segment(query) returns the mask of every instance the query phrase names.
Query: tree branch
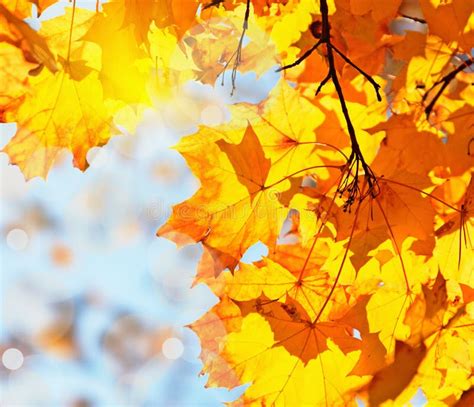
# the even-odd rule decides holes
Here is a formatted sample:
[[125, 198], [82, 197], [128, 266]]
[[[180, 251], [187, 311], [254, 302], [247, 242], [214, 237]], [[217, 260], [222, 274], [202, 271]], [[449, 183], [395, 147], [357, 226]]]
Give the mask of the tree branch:
[[298, 65], [304, 61], [307, 58], [320, 46], [322, 42], [321, 39], [316, 43], [309, 49], [299, 58], [294, 62], [288, 65], [281, 67], [276, 70], [276, 72], [280, 72], [287, 69], [294, 67]]
[[422, 101], [424, 103], [428, 97], [431, 92], [439, 85], [441, 86], [425, 109], [425, 114], [428, 120], [434, 107], [438, 100], [441, 96], [444, 91], [456, 76], [457, 74], [473, 64], [474, 62], [474, 57], [472, 57], [465, 61], [460, 65], [452, 71], [434, 83], [431, 88], [427, 90], [423, 96]]
[[334, 45], [330, 43], [328, 45], [338, 53], [344, 60], [360, 73], [371, 83], [375, 90], [377, 98], [378, 101], [382, 101], [382, 98], [379, 91], [381, 87], [380, 86], [373, 78], [355, 64], [345, 55]]
[[[224, 77], [226, 69], [227, 69], [233, 58], [234, 62], [232, 69], [231, 80], [232, 85], [231, 96], [233, 95], [236, 88], [236, 82], [237, 70], [241, 62], [242, 50], [244, 37], [246, 32], [248, 28], [248, 22], [250, 14], [250, 0], [246, 0], [246, 9], [244, 19], [242, 32], [239, 41], [238, 46], [236, 50], [231, 57], [227, 63], [226, 63], [222, 72], [222, 79], [221, 84], [223, 87], [225, 77]], [[219, 2], [215, 3], [219, 5]]]
[[212, 7], [218, 6], [224, 2], [224, 0], [212, 0], [211, 2], [203, 6], [202, 10], [205, 10]]
[[[376, 176], [364, 159], [349, 112], [338, 76], [335, 61], [334, 52], [338, 54], [343, 60], [359, 72], [371, 83], [375, 90], [378, 100], [381, 101], [380, 86], [374, 79], [355, 64], [345, 55], [332, 44], [330, 32], [329, 15], [327, 0], [320, 0], [320, 10], [322, 18], [322, 23], [321, 36], [317, 42], [299, 58], [291, 64], [281, 67], [278, 71], [286, 70], [298, 65], [307, 58], [320, 46], [326, 45], [327, 53], [328, 73], [316, 90], [316, 95], [320, 92], [323, 86], [330, 80], [333, 82], [341, 107], [351, 142], [351, 146], [352, 150], [345, 167], [345, 176], [338, 189], [339, 195], [348, 194], [344, 206], [344, 210], [350, 210], [351, 206], [357, 199], [362, 200], [369, 195], [374, 197], [379, 193], [379, 189]], [[364, 192], [359, 185], [359, 173], [362, 168], [366, 182], [368, 188]]]
[[317, 96], [320, 92], [326, 83], [331, 79], [331, 75], [329, 71], [325, 78], [321, 81], [316, 91], [315, 95]]
[[421, 24], [427, 24], [425, 19], [420, 18], [411, 16], [403, 14], [400, 14], [401, 17], [408, 19]]

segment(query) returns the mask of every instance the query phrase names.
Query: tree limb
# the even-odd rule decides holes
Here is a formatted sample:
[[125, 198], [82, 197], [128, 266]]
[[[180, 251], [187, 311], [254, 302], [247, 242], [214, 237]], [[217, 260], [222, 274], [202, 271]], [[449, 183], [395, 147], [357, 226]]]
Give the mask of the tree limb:
[[424, 103], [428, 97], [431, 92], [439, 85], [441, 86], [433, 98], [430, 102], [425, 108], [425, 114], [428, 120], [434, 107], [438, 100], [441, 96], [444, 91], [456, 76], [457, 74], [473, 64], [474, 62], [474, 57], [472, 57], [465, 61], [460, 65], [452, 71], [437, 81], [427, 90], [423, 96], [422, 101]]
[[243, 42], [246, 32], [248, 28], [248, 22], [250, 14], [250, 0], [246, 0], [246, 8], [243, 25], [242, 31], [237, 48], [229, 60], [225, 65], [222, 71], [222, 80], [221, 84], [223, 87], [225, 78], [224, 75], [226, 70], [230, 64], [233, 59], [234, 63], [232, 68], [231, 81], [232, 85], [231, 96], [233, 95], [236, 88], [236, 82], [237, 70], [241, 62]]
[[[375, 90], [378, 101], [382, 100], [379, 90], [380, 86], [374, 79], [355, 64], [345, 55], [332, 44], [330, 32], [329, 15], [327, 0], [320, 0], [320, 10], [322, 18], [322, 29], [321, 36], [317, 42], [299, 58], [291, 64], [281, 67], [278, 71], [286, 70], [298, 65], [307, 58], [320, 46], [326, 45], [327, 53], [328, 72], [326, 76], [317, 88], [316, 95], [320, 92], [323, 86], [331, 79], [335, 87], [344, 117], [351, 142], [351, 146], [352, 150], [345, 167], [345, 177], [338, 189], [339, 194], [348, 194], [344, 206], [344, 210], [350, 210], [351, 206], [357, 199], [362, 200], [369, 195], [374, 197], [379, 193], [379, 189], [376, 176], [366, 162], [361, 151], [338, 76], [335, 61], [334, 52], [338, 54], [341, 58], [360, 73], [371, 83]], [[359, 185], [359, 172], [362, 168], [367, 185], [367, 189], [364, 193]]]

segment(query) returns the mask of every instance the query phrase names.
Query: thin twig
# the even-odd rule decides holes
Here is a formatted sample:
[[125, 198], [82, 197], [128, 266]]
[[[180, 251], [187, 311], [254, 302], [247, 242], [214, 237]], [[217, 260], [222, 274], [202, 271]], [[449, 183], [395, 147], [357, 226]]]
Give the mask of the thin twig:
[[452, 71], [434, 83], [431, 88], [427, 90], [423, 96], [422, 101], [424, 103], [428, 97], [431, 92], [439, 85], [441, 86], [433, 98], [430, 102], [425, 109], [425, 114], [428, 120], [435, 105], [442, 94], [447, 87], [454, 79], [458, 73], [470, 66], [474, 63], [474, 56], [464, 62]]
[[331, 43], [327, 45], [329, 46], [333, 49], [350, 65], [360, 73], [371, 83], [375, 90], [377, 97], [377, 101], [382, 101], [382, 96], [381, 98], [380, 90], [381, 86], [369, 75], [355, 64], [345, 55], [334, 45]]
[[224, 2], [224, 0], [212, 0], [211, 2], [203, 6], [202, 10], [205, 10], [212, 7], [217, 6], [218, 6]]
[[425, 20], [421, 18], [411, 16], [403, 14], [400, 14], [401, 17], [408, 19], [421, 24], [427, 24], [426, 20]]
[[250, 0], [246, 0], [246, 8], [243, 25], [242, 31], [237, 48], [231, 57], [226, 63], [222, 72], [222, 79], [221, 84], [223, 87], [225, 76], [225, 71], [230, 64], [233, 58], [234, 62], [232, 69], [231, 80], [232, 85], [231, 96], [233, 96], [236, 86], [237, 70], [242, 60], [242, 50], [245, 34], [248, 28], [248, 24], [250, 13]]
[[324, 86], [331, 78], [331, 73], [330, 75], [329, 71], [325, 78], [321, 81], [316, 91], [315, 95], [317, 96], [320, 92]]
[[311, 55], [319, 46], [322, 42], [321, 39], [316, 43], [309, 49], [299, 58], [294, 62], [288, 65], [281, 67], [276, 70], [276, 72], [280, 72], [287, 69], [292, 68], [298, 65]]

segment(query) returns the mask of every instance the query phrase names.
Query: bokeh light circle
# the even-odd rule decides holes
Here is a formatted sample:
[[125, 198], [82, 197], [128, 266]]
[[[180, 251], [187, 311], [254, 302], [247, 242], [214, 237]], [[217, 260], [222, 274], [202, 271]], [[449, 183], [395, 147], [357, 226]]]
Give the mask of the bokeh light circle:
[[24, 360], [24, 357], [21, 351], [15, 348], [10, 348], [6, 350], [5, 350], [2, 356], [2, 362], [5, 367], [6, 368], [10, 370], [16, 370], [20, 368], [23, 364]]
[[172, 338], [167, 338], [163, 343], [162, 348], [162, 352], [164, 356], [168, 359], [173, 360], [179, 359], [183, 354], [184, 352], [184, 348], [183, 344], [181, 340], [175, 337], [170, 337]]
[[29, 237], [27, 233], [22, 229], [18, 228], [14, 228], [9, 231], [6, 237], [6, 241], [9, 248], [13, 250], [18, 251], [24, 250], [27, 246], [29, 241]]

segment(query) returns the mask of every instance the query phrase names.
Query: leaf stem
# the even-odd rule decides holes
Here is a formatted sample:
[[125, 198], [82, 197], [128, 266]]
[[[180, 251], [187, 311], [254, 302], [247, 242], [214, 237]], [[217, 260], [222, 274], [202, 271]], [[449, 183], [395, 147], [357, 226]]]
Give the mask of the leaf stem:
[[68, 44], [67, 55], [66, 60], [68, 64], [70, 60], [70, 59], [72, 43], [72, 35], [74, 24], [75, 15], [76, 5], [76, 0], [73, 0], [72, 5], [72, 13], [70, 26], [69, 31], [69, 37]]
[[286, 176], [275, 182], [270, 185], [264, 187], [264, 189], [268, 189], [273, 187], [286, 180], [298, 174], [312, 169], [325, 168], [331, 168], [343, 170], [342, 169], [346, 166], [342, 165], [314, 165], [316, 166], [312, 166], [304, 168]]
[[431, 198], [439, 202], [453, 210], [459, 213], [461, 212], [461, 210], [453, 206], [431, 194], [420, 189], [397, 181], [385, 178], [379, 178], [379, 182], [387, 182], [399, 185], [399, 186], [406, 187], [406, 188], [411, 189]]
[[337, 274], [329, 292], [315, 319], [312, 324], [316, 324], [319, 320], [322, 314], [329, 302], [335, 290], [342, 273], [347, 256], [348, 255], [355, 230], [357, 222], [359, 211], [361, 205], [361, 201], [359, 201], [354, 215], [354, 219], [349, 238], [348, 243], [345, 249], [342, 261]]

